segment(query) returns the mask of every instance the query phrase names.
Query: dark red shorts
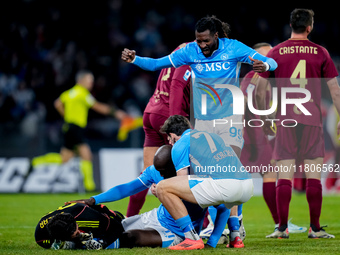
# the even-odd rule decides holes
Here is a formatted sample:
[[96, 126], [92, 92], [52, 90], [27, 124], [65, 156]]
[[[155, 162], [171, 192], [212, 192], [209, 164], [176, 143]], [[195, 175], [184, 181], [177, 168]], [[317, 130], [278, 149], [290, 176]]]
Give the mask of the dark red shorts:
[[295, 159], [297, 158], [308, 159], [312, 159], [320, 157], [324, 157], [325, 151], [323, 128], [321, 127], [299, 124], [295, 127], [288, 127], [278, 126], [275, 140], [275, 144], [273, 156], [275, 160]]
[[167, 118], [167, 117], [158, 114], [148, 113], [144, 113], [143, 116], [143, 127], [145, 134], [145, 135], [144, 147], [159, 147], [166, 144], [169, 144], [166, 134], [162, 134], [160, 131], [161, 126], [162, 126]]

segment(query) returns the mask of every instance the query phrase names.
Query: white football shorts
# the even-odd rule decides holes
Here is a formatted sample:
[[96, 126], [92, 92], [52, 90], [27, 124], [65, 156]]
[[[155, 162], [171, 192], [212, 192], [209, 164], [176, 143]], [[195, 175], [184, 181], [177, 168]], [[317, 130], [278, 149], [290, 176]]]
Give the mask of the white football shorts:
[[157, 212], [158, 208], [156, 208], [148, 212], [138, 215], [133, 216], [122, 220], [122, 224], [125, 231], [136, 229], [144, 230], [149, 229], [153, 229], [157, 231], [160, 235], [162, 239], [162, 248], [165, 248], [176, 245], [183, 241], [184, 239], [174, 233], [166, 228], [163, 227], [158, 220]]
[[235, 205], [239, 205], [248, 201], [253, 195], [253, 180], [251, 179], [240, 180], [236, 179], [221, 179], [203, 178], [199, 178], [195, 176], [189, 175], [188, 178], [190, 188], [198, 204], [203, 208], [208, 207], [214, 205], [224, 204], [229, 209]]

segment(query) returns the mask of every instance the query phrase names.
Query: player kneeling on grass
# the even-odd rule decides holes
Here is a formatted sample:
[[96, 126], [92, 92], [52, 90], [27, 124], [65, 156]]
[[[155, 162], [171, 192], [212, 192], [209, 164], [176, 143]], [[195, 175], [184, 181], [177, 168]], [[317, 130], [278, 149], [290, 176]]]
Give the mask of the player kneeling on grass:
[[[160, 130], [168, 135], [170, 143], [173, 144], [172, 153], [172, 158], [177, 172], [177, 176], [160, 182], [157, 186], [156, 191], [159, 199], [174, 219], [179, 227], [184, 231], [185, 239], [182, 243], [169, 248], [175, 250], [185, 250], [200, 249], [204, 248], [204, 244], [197, 234], [192, 224], [190, 217], [182, 199], [191, 203], [197, 204], [203, 208], [214, 205], [224, 205], [228, 208], [247, 202], [251, 197], [253, 193], [253, 183], [250, 174], [246, 172], [237, 156], [231, 147], [226, 145], [221, 137], [217, 134], [194, 130], [190, 130], [191, 124], [185, 117], [178, 115], [173, 115], [168, 118]], [[237, 247], [241, 240], [239, 234], [235, 237], [231, 232], [231, 241], [229, 247]], [[193, 175], [186, 175], [189, 171]]]

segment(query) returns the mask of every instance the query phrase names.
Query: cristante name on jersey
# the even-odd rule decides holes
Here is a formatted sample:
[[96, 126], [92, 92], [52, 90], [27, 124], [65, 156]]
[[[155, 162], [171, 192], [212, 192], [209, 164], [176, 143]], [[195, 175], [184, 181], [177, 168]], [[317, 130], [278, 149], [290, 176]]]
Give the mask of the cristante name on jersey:
[[299, 53], [312, 54], [318, 54], [318, 49], [317, 47], [309, 46], [301, 46], [295, 45], [297, 46], [281, 47], [279, 49], [279, 53], [280, 55], [289, 54]]

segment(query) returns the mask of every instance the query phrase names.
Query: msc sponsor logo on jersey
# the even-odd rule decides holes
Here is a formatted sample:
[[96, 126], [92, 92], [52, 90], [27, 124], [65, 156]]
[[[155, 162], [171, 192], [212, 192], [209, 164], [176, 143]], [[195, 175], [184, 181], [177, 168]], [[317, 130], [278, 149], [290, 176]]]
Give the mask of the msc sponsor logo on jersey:
[[202, 61], [200, 60], [194, 60], [194, 62], [198, 64], [195, 65], [196, 70], [201, 73], [203, 71], [217, 71], [228, 70], [230, 67], [230, 62], [225, 61], [229, 58], [228, 54], [224, 53], [222, 55], [221, 53], [220, 59], [225, 62], [221, 62], [205, 63], [200, 62]]
[[215, 62], [211, 63], [199, 63], [195, 65], [196, 70], [201, 73], [203, 71], [209, 72], [210, 71], [217, 71], [228, 70], [230, 67], [230, 62]]

